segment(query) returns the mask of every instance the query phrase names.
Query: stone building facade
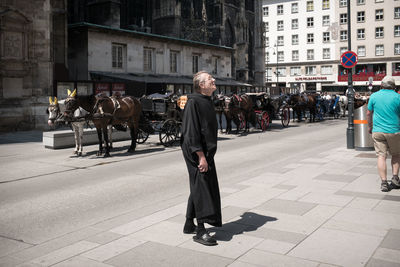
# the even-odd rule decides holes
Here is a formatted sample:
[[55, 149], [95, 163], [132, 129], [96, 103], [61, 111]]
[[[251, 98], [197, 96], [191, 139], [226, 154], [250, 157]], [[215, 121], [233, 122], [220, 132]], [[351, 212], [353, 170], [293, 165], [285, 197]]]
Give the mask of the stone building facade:
[[25, 130], [35, 128], [44, 128], [47, 123], [45, 108], [48, 104], [47, 96], [52, 95], [53, 89], [53, 80], [66, 78], [67, 73], [66, 28], [67, 24], [66, 1], [62, 0], [12, 0], [10, 1], [2, 1], [0, 5], [0, 122], [0, 131]]
[[138, 0], [111, 0], [107, 1], [101, 0], [69, 0], [69, 23], [77, 23], [84, 22], [131, 30], [133, 30], [202, 42], [234, 48], [231, 73], [235, 79], [244, 82], [259, 85], [264, 85], [264, 50], [260, 48], [262, 44], [262, 28], [260, 7], [262, 2], [258, 0]]

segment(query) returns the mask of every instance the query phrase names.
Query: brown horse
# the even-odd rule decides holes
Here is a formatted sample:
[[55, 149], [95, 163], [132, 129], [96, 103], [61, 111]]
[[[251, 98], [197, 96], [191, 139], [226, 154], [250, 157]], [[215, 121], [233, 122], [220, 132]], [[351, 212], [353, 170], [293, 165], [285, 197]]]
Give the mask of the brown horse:
[[254, 111], [253, 102], [250, 96], [245, 94], [241, 95], [234, 94], [231, 98], [231, 102], [229, 106], [233, 114], [239, 114], [237, 115], [243, 114], [243, 115], [245, 122], [245, 132], [249, 132], [249, 123], [255, 125], [255, 115]]
[[[139, 127], [139, 121], [141, 116], [142, 110], [141, 105], [138, 99], [128, 96], [123, 97], [102, 97], [98, 99], [93, 111], [93, 121], [96, 127], [96, 129], [100, 129], [103, 133], [106, 140], [108, 139], [107, 134], [107, 125], [116, 125], [127, 124], [130, 130], [131, 140], [131, 144], [128, 150], [129, 154], [130, 153], [134, 152], [136, 148], [136, 144], [137, 134]], [[105, 155], [103, 156], [107, 157], [111, 155], [109, 153], [110, 149], [106, 142]], [[98, 134], [102, 133], [98, 130]]]
[[293, 111], [297, 114], [298, 121], [302, 121], [302, 114], [304, 114], [306, 110], [309, 110], [310, 116], [310, 122], [315, 122], [316, 112], [316, 106], [317, 100], [315, 95], [298, 94], [294, 94], [289, 97], [288, 104], [292, 107]]

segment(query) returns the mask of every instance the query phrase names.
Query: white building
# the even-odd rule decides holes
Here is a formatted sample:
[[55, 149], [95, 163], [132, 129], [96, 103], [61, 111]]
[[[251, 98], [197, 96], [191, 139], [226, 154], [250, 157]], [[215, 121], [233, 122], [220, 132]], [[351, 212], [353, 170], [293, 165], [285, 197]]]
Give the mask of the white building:
[[[290, 87], [292, 91], [334, 91], [343, 92], [347, 84], [347, 76], [340, 64], [340, 57], [343, 52], [348, 50], [347, 39], [347, 0], [263, 0], [263, 21], [265, 26], [266, 66], [266, 78], [268, 86]], [[374, 85], [380, 84], [380, 80], [387, 74], [400, 76], [400, 18], [400, 0], [351, 0], [351, 11], [352, 51], [360, 54], [358, 64], [354, 70], [353, 81], [354, 79], [355, 90], [367, 90], [370, 77], [374, 80]]]

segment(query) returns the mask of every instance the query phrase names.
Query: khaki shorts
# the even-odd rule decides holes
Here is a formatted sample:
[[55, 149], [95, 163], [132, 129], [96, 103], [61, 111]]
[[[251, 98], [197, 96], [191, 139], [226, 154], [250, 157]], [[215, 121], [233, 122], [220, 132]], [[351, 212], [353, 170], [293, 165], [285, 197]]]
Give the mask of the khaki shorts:
[[386, 157], [388, 152], [393, 156], [400, 156], [400, 133], [391, 134], [391, 133], [374, 132], [373, 131], [372, 136], [374, 143], [374, 147], [377, 155], [380, 156], [384, 156]]

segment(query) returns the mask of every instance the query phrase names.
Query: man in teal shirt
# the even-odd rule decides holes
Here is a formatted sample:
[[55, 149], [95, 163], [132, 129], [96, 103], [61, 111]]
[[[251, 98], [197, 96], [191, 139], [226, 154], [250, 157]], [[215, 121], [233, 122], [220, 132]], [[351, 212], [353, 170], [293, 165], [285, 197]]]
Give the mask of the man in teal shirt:
[[389, 191], [389, 186], [387, 180], [387, 172], [386, 159], [388, 151], [392, 156], [391, 163], [393, 176], [391, 182], [392, 187], [400, 188], [400, 181], [398, 176], [400, 163], [400, 94], [397, 94], [395, 90], [395, 81], [393, 77], [389, 76], [385, 76], [381, 84], [381, 90], [371, 95], [368, 104], [367, 118], [368, 120], [369, 131], [372, 135], [375, 150], [378, 157], [378, 162], [377, 166], [379, 175], [382, 181], [381, 185], [381, 189], [384, 193]]

